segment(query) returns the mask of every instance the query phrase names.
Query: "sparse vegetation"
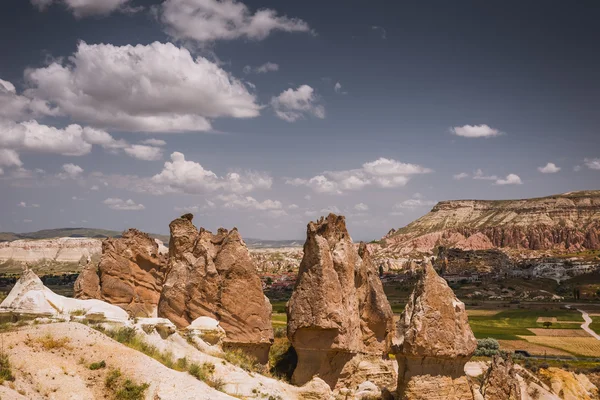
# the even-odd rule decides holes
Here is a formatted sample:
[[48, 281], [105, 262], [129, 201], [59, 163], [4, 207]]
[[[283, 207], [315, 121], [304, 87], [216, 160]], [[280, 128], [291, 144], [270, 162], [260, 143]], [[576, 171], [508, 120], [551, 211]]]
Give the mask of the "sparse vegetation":
[[103, 359], [102, 361], [93, 363], [89, 365], [89, 369], [92, 370], [96, 370], [107, 367], [106, 366], [106, 363]]
[[59, 338], [55, 338], [50, 334], [46, 334], [46, 335], [36, 340], [45, 350], [65, 349], [69, 349], [70, 338], [66, 337]]
[[279, 379], [287, 381], [291, 381], [291, 377], [298, 361], [296, 352], [285, 336], [281, 338], [276, 338], [270, 349], [269, 356], [270, 374]]
[[76, 309], [78, 310], [74, 310], [69, 313], [71, 317], [76, 316], [82, 316], [86, 314], [86, 310], [82, 309]]
[[137, 384], [132, 380], [123, 377], [121, 371], [118, 369], [113, 369], [108, 372], [105, 381], [105, 387], [112, 393], [115, 400], [143, 400], [145, 392], [150, 385], [147, 383]]
[[145, 342], [136, 332], [134, 328], [126, 327], [122, 327], [115, 330], [106, 330], [104, 333], [115, 340], [133, 349], [141, 352], [153, 358], [169, 368], [179, 370], [185, 370], [183, 369], [179, 369], [177, 364], [173, 359], [172, 353], [159, 351], [156, 347]]
[[215, 367], [214, 363], [205, 362], [201, 364], [194, 363], [190, 364], [188, 369], [188, 373], [193, 376], [197, 379], [206, 383], [210, 386], [217, 390], [222, 391], [225, 385], [225, 383], [222, 379], [214, 377]]
[[8, 355], [2, 351], [1, 353], [0, 351], [0, 385], [6, 381], [14, 381], [14, 375], [13, 377], [10, 361]]
[[229, 349], [224, 352], [224, 359], [232, 364], [236, 365], [249, 372], [254, 372], [263, 373], [267, 372], [265, 367], [258, 362], [257, 359], [246, 353], [240, 349]]

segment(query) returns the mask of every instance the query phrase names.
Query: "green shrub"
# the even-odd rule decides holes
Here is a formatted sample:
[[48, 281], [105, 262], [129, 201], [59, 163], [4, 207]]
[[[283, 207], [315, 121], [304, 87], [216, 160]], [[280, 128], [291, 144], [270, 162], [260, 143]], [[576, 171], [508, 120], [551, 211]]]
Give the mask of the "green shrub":
[[14, 376], [12, 375], [12, 371], [9, 358], [7, 354], [5, 353], [0, 353], [0, 384], [1, 384], [6, 381], [14, 381]]
[[118, 369], [113, 369], [109, 371], [105, 380], [105, 385], [107, 389], [113, 393], [115, 400], [143, 400], [145, 391], [150, 385], [146, 383], [138, 384], [130, 379], [124, 379], [120, 370]]
[[265, 373], [265, 367], [258, 362], [256, 358], [246, 353], [240, 349], [229, 349], [224, 352], [224, 359], [232, 364], [236, 365], [249, 372], [254, 372]]
[[478, 342], [476, 352], [475, 350], [474, 356], [485, 356], [490, 357], [498, 353], [500, 348], [499, 344], [497, 340], [492, 338], [488, 338], [484, 339], [478, 339], [477, 342]]
[[104, 360], [97, 362], [90, 364], [89, 369], [92, 370], [96, 370], [107, 367], [106, 366], [106, 364]]

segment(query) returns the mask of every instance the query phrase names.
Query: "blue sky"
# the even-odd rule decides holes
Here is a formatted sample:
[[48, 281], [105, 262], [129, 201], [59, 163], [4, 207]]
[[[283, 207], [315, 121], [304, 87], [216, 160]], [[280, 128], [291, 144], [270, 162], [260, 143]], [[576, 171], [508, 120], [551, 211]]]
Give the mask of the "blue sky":
[[353, 239], [371, 240], [426, 213], [436, 201], [461, 198], [498, 199], [534, 197], [576, 190], [597, 189], [600, 182], [599, 126], [600, 58], [598, 51], [600, 6], [597, 2], [511, 1], [494, 4], [471, 1], [391, 2], [338, 1], [316, 2], [181, 0], [152, 1], [122, 0], [4, 0], [0, 12], [0, 230], [21, 232], [53, 227], [80, 226], [120, 229], [131, 227], [166, 234], [169, 221], [188, 210], [196, 214], [195, 223], [210, 229], [237, 226], [244, 236], [274, 239], [303, 238], [306, 223], [330, 211], [345, 214]]

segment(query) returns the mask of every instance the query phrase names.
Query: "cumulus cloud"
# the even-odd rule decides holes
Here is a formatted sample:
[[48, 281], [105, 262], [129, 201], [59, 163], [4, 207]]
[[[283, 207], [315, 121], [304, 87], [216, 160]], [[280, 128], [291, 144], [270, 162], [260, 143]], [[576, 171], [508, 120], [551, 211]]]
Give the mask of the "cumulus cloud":
[[561, 169], [562, 168], [558, 167], [553, 163], [548, 162], [545, 166], [541, 167], [538, 167], [538, 171], [545, 174], [550, 174], [559, 172]]
[[495, 175], [485, 175], [481, 169], [477, 169], [479, 170], [476, 170], [473, 176], [473, 179], [480, 180], [498, 180], [498, 177]]
[[13, 150], [0, 148], [0, 166], [15, 166], [19, 167], [23, 165], [18, 154]]
[[355, 210], [360, 211], [368, 211], [369, 209], [368, 205], [367, 205], [363, 203], [359, 203], [354, 206], [354, 208]]
[[262, 74], [270, 72], [278, 71], [279, 69], [279, 65], [275, 63], [270, 62], [266, 62], [266, 63], [261, 65], [257, 67], [252, 67], [248, 65], [244, 67], [243, 71], [247, 74], [253, 73]]
[[395, 209], [412, 209], [420, 207], [428, 207], [433, 206], [437, 203], [434, 201], [424, 200], [420, 198], [412, 198], [414, 199], [409, 199], [396, 204], [392, 207]]
[[587, 158], [585, 159], [584, 160], [584, 164], [585, 164], [587, 168], [594, 170], [600, 170], [600, 158], [589, 159]]
[[336, 206], [328, 206], [328, 207], [321, 209], [319, 212], [329, 214], [327, 213], [341, 214], [341, 213], [340, 209]]
[[150, 146], [144, 145], [132, 145], [124, 149], [125, 153], [133, 157], [141, 160], [152, 161], [161, 160], [163, 157], [163, 152], [161, 148], [157, 147]]
[[200, 42], [210, 42], [220, 40], [231, 40], [241, 38], [246, 38], [254, 40], [263, 40], [274, 31], [295, 32], [310, 32], [309, 25], [302, 20], [278, 15], [276, 11], [271, 9], [261, 9], [253, 13], [243, 3], [233, 0], [165, 0], [158, 10], [159, 20], [163, 23], [166, 33], [177, 40], [192, 40]]
[[164, 146], [166, 145], [166, 141], [158, 139], [151, 138], [151, 139], [142, 140], [140, 143], [140, 144], [153, 146]]
[[84, 170], [80, 166], [70, 163], [62, 165], [63, 173], [59, 174], [59, 178], [60, 177], [64, 179], [68, 178], [75, 179], [81, 176]]
[[25, 92], [26, 96], [44, 104], [46, 108], [45, 114], [62, 115], [98, 127], [126, 131], [166, 132], [205, 131], [211, 129], [210, 119], [222, 117], [247, 118], [258, 116], [260, 108], [254, 96], [248, 92], [244, 84], [212, 62], [202, 57], [193, 58], [189, 51], [169, 43], [164, 44], [157, 42], [147, 45], [128, 46], [116, 46], [109, 44], [90, 45], [80, 41], [76, 52], [68, 59], [54, 62], [47, 67], [27, 70], [26, 77], [29, 87]]
[[41, 206], [38, 204], [26, 204], [28, 203], [21, 201], [18, 205], [18, 207], [25, 208], [38, 208]]
[[453, 179], [456, 180], [461, 180], [469, 177], [469, 174], [463, 172], [458, 174], [453, 175]]
[[17, 94], [15, 86], [10, 82], [0, 79], [0, 117], [3, 117], [13, 119], [20, 119], [29, 111], [30, 99]]
[[107, 198], [102, 202], [106, 205], [111, 209], [121, 211], [135, 211], [144, 210], [145, 206], [142, 204], [138, 204], [131, 199], [125, 200], [118, 198]]
[[501, 135], [501, 132], [497, 129], [492, 128], [485, 124], [480, 125], [465, 125], [461, 127], [455, 127], [451, 128], [451, 132], [458, 136], [469, 138], [494, 137], [495, 136]]
[[313, 88], [307, 85], [302, 85], [295, 90], [291, 88], [286, 90], [276, 97], [272, 97], [271, 101], [271, 105], [278, 117], [289, 122], [293, 122], [307, 115], [312, 115], [321, 119], [325, 118], [325, 109], [323, 105], [318, 104], [319, 100], [315, 93]]
[[200, 164], [196, 162], [186, 160], [184, 154], [177, 152], [171, 153], [171, 161], [165, 162], [163, 170], [151, 178], [152, 183], [164, 186], [167, 191], [175, 192], [194, 193], [212, 192], [218, 190], [236, 193], [245, 193], [257, 189], [267, 189], [271, 187], [272, 183], [272, 178], [268, 175], [264, 173], [254, 171], [236, 172], [231, 172], [224, 176], [217, 176], [214, 172], [207, 170]]
[[283, 205], [280, 201], [276, 200], [267, 199], [263, 201], [259, 201], [254, 198], [250, 196], [242, 196], [234, 194], [228, 195], [221, 195], [217, 197], [217, 200], [222, 201], [223, 208], [240, 209], [248, 209], [260, 211], [279, 210], [283, 208]]
[[53, 3], [61, 3], [71, 11], [76, 18], [79, 18], [91, 16], [104, 16], [116, 11], [122, 11], [131, 12], [137, 10], [126, 5], [131, 1], [129, 0], [31, 0], [31, 3], [41, 11], [43, 11]]
[[508, 174], [505, 179], [500, 179], [496, 180], [495, 184], [498, 185], [520, 185], [523, 183], [521, 179], [518, 175], [514, 174]]
[[375, 161], [364, 163], [362, 168], [349, 170], [337, 171], [326, 171], [321, 174], [308, 179], [298, 178], [288, 178], [284, 183], [295, 186], [306, 186], [319, 193], [340, 194], [346, 191], [359, 190], [368, 186], [373, 186], [383, 188], [392, 188], [404, 186], [409, 182], [411, 175], [431, 173], [431, 169], [414, 164], [404, 163], [392, 159], [380, 158]]

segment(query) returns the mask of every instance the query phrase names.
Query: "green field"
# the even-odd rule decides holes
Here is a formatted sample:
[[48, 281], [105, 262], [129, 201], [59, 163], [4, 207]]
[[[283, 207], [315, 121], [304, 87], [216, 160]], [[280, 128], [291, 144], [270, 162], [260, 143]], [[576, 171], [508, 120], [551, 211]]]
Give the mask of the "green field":
[[596, 332], [598, 334], [600, 334], [600, 316], [595, 316], [590, 318], [592, 318], [592, 323], [590, 324], [590, 328]]
[[521, 339], [517, 335], [526, 336], [534, 334], [527, 329], [529, 328], [544, 328], [543, 324], [536, 321], [540, 317], [554, 317], [560, 322], [551, 324], [550, 329], [580, 329], [580, 326], [576, 324], [561, 324], [560, 321], [577, 321], [583, 323], [583, 319], [580, 313], [576, 311], [556, 309], [557, 310], [531, 309], [513, 309], [502, 311], [495, 315], [487, 316], [473, 316], [469, 317], [469, 323], [477, 339], [491, 337], [498, 339], [515, 340]]

